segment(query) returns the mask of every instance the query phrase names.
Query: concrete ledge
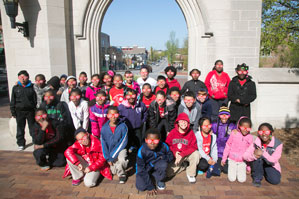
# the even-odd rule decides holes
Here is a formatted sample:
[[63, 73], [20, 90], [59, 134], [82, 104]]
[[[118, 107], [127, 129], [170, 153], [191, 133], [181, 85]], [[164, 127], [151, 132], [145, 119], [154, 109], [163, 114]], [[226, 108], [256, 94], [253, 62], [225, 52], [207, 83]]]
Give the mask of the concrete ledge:
[[258, 68], [256, 72], [257, 80], [258, 83], [261, 84], [299, 84], [299, 69], [281, 68]]

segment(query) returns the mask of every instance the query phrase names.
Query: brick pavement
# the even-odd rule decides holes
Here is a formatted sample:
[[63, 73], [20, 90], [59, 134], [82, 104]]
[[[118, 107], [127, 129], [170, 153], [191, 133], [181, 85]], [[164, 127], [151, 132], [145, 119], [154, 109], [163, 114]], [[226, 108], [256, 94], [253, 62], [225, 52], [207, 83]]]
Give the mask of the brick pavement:
[[[110, 198], [143, 199], [147, 198], [144, 192], [139, 193], [135, 187], [135, 176], [130, 176], [126, 184], [122, 185], [118, 183], [117, 179], [110, 181], [106, 179], [100, 179], [99, 185], [93, 188], [87, 188], [82, 184], [76, 188], [71, 185], [71, 179], [61, 179], [65, 168], [55, 168], [43, 173], [35, 163], [31, 152], [20, 152], [0, 151], [0, 198], [29, 199], [97, 199]], [[288, 164], [284, 158], [282, 158], [282, 181], [280, 185], [274, 186], [262, 181], [262, 187], [256, 188], [251, 185], [251, 179], [249, 176], [246, 182], [242, 184], [236, 182], [231, 184], [227, 179], [227, 175], [207, 179], [203, 176], [197, 176], [197, 183], [192, 185], [188, 183], [184, 172], [175, 177], [174, 179], [166, 183], [167, 187], [165, 191], [159, 191], [156, 198], [197, 199], [235, 199], [239, 198], [246, 199], [252, 198], [265, 199], [299, 199], [299, 168]]]

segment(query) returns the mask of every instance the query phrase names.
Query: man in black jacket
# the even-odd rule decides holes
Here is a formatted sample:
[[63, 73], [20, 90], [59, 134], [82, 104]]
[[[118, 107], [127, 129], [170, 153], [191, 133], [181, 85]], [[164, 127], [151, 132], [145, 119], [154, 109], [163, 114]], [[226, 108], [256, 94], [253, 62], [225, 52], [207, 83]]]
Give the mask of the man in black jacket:
[[26, 141], [24, 137], [25, 131], [26, 120], [27, 120], [29, 127], [30, 135], [32, 136], [34, 121], [34, 114], [37, 102], [37, 99], [36, 94], [34, 90], [33, 85], [29, 79], [29, 75], [27, 71], [23, 70], [18, 73], [18, 80], [19, 80], [12, 90], [11, 97], [10, 107], [11, 113], [14, 118], [16, 118], [17, 126], [17, 133], [16, 135], [18, 147], [19, 150], [24, 150], [25, 148]]
[[249, 118], [250, 118], [250, 103], [254, 101], [256, 98], [256, 87], [255, 82], [251, 80], [251, 76], [248, 75], [248, 71], [249, 67], [244, 63], [242, 64], [237, 66], [236, 70], [237, 74], [232, 80], [229, 85], [228, 90], [228, 98], [231, 102], [230, 107], [231, 116], [231, 120], [236, 122], [238, 121], [240, 117], [245, 116]]

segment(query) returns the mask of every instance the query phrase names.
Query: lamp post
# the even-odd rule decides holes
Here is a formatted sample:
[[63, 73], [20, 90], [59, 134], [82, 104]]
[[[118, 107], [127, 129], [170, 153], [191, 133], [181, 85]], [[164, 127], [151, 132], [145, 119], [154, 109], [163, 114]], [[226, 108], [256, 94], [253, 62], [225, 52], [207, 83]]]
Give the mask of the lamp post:
[[15, 18], [18, 14], [18, 4], [19, 0], [3, 0], [6, 12], [7, 15], [9, 16], [11, 24], [11, 28], [14, 29], [17, 27], [18, 27], [18, 32], [24, 33], [23, 34], [24, 37], [29, 37], [29, 33], [28, 22], [19, 23], [15, 21]]

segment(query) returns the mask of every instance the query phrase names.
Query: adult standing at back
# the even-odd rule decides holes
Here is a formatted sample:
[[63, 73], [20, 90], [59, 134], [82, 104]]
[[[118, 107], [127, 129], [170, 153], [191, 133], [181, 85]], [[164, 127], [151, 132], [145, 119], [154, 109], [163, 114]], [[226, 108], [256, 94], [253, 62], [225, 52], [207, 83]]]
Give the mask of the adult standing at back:
[[157, 81], [154, 79], [150, 77], [149, 76], [149, 70], [147, 66], [143, 66], [140, 70], [140, 75], [142, 76], [137, 79], [137, 82], [139, 85], [141, 89], [143, 86], [143, 84], [148, 83], [149, 83], [153, 91], [157, 84]]
[[208, 90], [209, 94], [212, 104], [213, 109], [212, 111], [212, 115], [218, 115], [219, 108], [224, 104], [226, 104], [227, 106], [228, 100], [227, 95], [228, 91], [228, 87], [231, 80], [227, 73], [223, 72], [223, 61], [221, 60], [217, 60], [213, 69], [211, 72], [209, 72], [205, 80], [205, 84]]

